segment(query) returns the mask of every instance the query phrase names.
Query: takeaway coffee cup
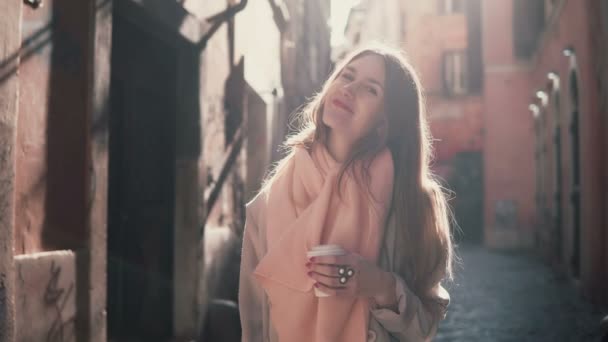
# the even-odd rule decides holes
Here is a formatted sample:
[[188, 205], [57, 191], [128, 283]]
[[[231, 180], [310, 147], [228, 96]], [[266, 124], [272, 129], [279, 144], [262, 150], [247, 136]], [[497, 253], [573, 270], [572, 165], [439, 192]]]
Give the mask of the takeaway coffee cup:
[[[306, 253], [309, 259], [313, 257], [324, 256], [336, 256], [345, 255], [346, 251], [339, 245], [331, 244], [325, 245], [319, 245], [314, 247]], [[326, 297], [330, 296], [330, 295], [317, 288], [314, 288], [315, 294], [318, 297]]]

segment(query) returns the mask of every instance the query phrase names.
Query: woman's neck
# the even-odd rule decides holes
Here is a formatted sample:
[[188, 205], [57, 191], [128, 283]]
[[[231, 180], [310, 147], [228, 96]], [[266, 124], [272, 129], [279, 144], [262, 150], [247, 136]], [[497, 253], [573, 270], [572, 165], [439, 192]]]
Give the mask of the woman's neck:
[[336, 162], [341, 163], [345, 162], [349, 156], [351, 151], [352, 145], [348, 140], [343, 138], [334, 132], [330, 130], [327, 135], [327, 141], [326, 146], [329, 153]]

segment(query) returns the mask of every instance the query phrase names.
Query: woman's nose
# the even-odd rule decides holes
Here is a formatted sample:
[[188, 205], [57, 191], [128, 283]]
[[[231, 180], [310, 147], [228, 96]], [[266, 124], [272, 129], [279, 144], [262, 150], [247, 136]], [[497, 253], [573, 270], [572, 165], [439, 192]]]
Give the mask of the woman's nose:
[[355, 95], [356, 91], [356, 86], [357, 88], [356, 82], [349, 82], [342, 87], [343, 95], [347, 96], [352, 97]]

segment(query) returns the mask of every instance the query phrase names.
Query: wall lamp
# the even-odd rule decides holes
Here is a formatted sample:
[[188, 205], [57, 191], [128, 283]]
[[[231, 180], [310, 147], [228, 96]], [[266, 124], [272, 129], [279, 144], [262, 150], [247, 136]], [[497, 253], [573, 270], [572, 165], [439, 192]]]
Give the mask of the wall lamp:
[[539, 90], [537, 92], [536, 90], [535, 97], [538, 98], [540, 100], [542, 105], [545, 106], [548, 104], [548, 95], [545, 91]]
[[547, 78], [551, 83], [552, 89], [556, 90], [557, 89], [559, 88], [560, 83], [560, 79], [559, 75], [555, 72], [551, 71], [552, 72], [547, 73]]
[[540, 109], [538, 105], [534, 104], [530, 104], [528, 107], [529, 109], [532, 113], [534, 119], [538, 118], [540, 111]]
[[575, 55], [575, 51], [573, 47], [572, 46], [568, 46], [562, 50], [563, 55], [567, 57], [571, 57]]

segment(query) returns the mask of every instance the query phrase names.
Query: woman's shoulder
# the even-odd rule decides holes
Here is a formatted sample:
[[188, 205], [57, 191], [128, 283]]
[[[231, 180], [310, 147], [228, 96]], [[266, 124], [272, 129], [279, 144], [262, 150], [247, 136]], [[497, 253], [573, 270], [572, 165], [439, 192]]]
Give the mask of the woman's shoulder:
[[261, 189], [245, 206], [246, 212], [246, 218], [253, 221], [258, 222], [260, 218], [265, 217], [266, 206], [267, 200], [267, 192], [265, 189]]
[[390, 200], [392, 193], [394, 178], [394, 164], [391, 152], [388, 148], [385, 148], [376, 155], [372, 161], [369, 168], [370, 180], [370, 189], [374, 198], [380, 202], [386, 202]]
[[262, 189], [245, 205], [247, 210], [253, 210], [251, 211], [259, 210], [261, 207], [265, 206], [267, 197], [267, 191], [268, 190]]

